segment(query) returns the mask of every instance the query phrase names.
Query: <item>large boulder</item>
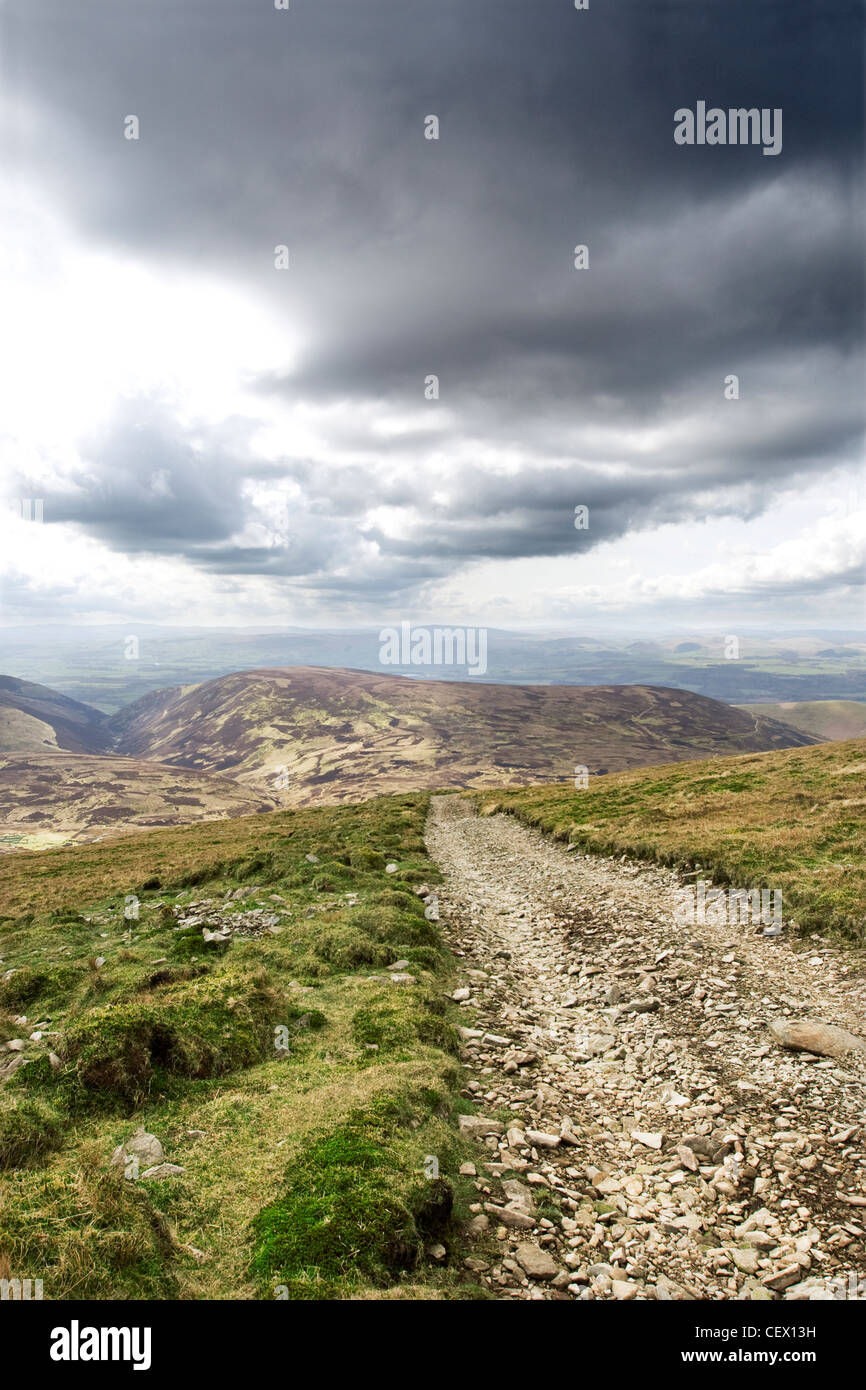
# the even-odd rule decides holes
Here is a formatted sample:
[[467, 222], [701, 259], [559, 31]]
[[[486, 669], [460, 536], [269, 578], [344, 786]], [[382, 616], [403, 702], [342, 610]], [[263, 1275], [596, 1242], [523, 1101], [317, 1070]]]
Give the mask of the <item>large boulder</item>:
[[786, 1048], [805, 1051], [820, 1055], [838, 1058], [849, 1052], [866, 1052], [866, 1039], [837, 1026], [817, 1020], [795, 1020], [779, 1019], [769, 1023], [769, 1031], [776, 1042]]

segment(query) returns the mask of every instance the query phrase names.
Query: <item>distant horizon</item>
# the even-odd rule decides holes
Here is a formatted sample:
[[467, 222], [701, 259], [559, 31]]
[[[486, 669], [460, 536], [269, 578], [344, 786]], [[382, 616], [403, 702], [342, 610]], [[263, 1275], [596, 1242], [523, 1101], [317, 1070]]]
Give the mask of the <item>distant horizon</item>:
[[184, 627], [177, 625], [114, 624], [81, 628], [37, 627], [0, 629], [0, 675], [41, 685], [109, 713], [156, 691], [258, 670], [348, 670], [361, 674], [400, 675], [415, 680], [534, 686], [651, 686], [688, 690], [731, 704], [826, 700], [866, 700], [866, 644], [861, 633], [838, 629], [746, 630], [734, 635], [723, 628], [607, 629], [468, 629], [411, 623], [408, 647], [402, 631], [394, 646], [395, 627], [270, 628]]
[[[27, 632], [34, 635], [50, 632], [73, 633], [104, 629], [120, 631], [134, 625], [139, 629], [166, 632], [217, 632], [241, 634], [245, 636], [313, 633], [356, 634], [360, 632], [372, 634], [403, 620], [398, 618], [389, 621], [354, 624], [263, 624], [156, 622], [111, 621], [81, 623], [73, 626], [60, 622], [31, 623], [23, 620], [18, 623], [0, 622], [0, 637], [7, 632]], [[599, 618], [595, 624], [585, 620], [582, 631], [576, 621], [541, 624], [492, 624], [440, 622], [439, 626], [484, 626], [492, 633], [562, 637], [564, 633], [578, 641], [583, 635], [597, 640], [596, 628], [624, 637], [631, 636], [638, 640], [682, 634], [723, 634], [729, 625], [722, 623], [676, 623], [671, 621], [656, 625], [603, 622]], [[833, 636], [866, 643], [866, 627], [809, 625], [797, 624], [792, 620], [786, 625], [763, 623], [740, 623], [740, 631], [772, 640], [782, 640], [783, 635], [819, 638]], [[408, 619], [415, 626], [435, 626], [438, 620], [428, 616]]]

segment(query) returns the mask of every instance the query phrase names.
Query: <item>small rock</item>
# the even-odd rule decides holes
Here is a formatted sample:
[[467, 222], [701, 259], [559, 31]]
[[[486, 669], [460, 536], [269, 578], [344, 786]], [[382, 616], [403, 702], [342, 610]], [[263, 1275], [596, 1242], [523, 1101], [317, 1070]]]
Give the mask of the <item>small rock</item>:
[[142, 1178], [160, 1180], [182, 1174], [186, 1170], [181, 1166], [170, 1163], [160, 1163], [145, 1170], [141, 1175]]
[[645, 999], [632, 1001], [624, 1006], [626, 1011], [634, 1013], [645, 1013], [657, 1011], [660, 1007], [660, 1000], [656, 997], [650, 996]]
[[836, 1301], [836, 1295], [828, 1285], [828, 1280], [812, 1278], [787, 1287], [784, 1293], [784, 1301]]
[[622, 1191], [622, 1183], [617, 1179], [611, 1176], [604, 1176], [595, 1181], [593, 1185], [597, 1191], [603, 1195], [611, 1195]]
[[550, 1255], [535, 1244], [526, 1242], [518, 1244], [515, 1254], [515, 1259], [529, 1278], [541, 1281], [548, 1281], [554, 1279], [560, 1272], [559, 1267]]
[[497, 1121], [478, 1116], [459, 1115], [458, 1120], [458, 1125], [460, 1132], [465, 1134], [472, 1138], [481, 1138], [491, 1135], [498, 1136], [503, 1133], [503, 1124]]
[[535, 1204], [531, 1192], [523, 1184], [516, 1180], [505, 1180], [502, 1184], [508, 1206], [530, 1216], [535, 1213]]
[[492, 1203], [485, 1203], [485, 1210], [496, 1217], [501, 1226], [508, 1229], [529, 1231], [536, 1225], [534, 1218], [521, 1211], [516, 1210], [508, 1206], [502, 1207]]
[[132, 1136], [116, 1149], [112, 1156], [111, 1162], [116, 1165], [125, 1166], [128, 1157], [134, 1155], [138, 1157], [140, 1164], [154, 1165], [160, 1163], [164, 1156], [163, 1146], [156, 1136], [146, 1131], [143, 1127], [139, 1127]]
[[671, 1087], [664, 1087], [661, 1094], [662, 1101], [666, 1106], [679, 1109], [689, 1105], [689, 1098], [681, 1094]]
[[561, 1142], [561, 1136], [546, 1133], [539, 1131], [526, 1129], [525, 1134], [525, 1142], [533, 1146], [550, 1149], [554, 1149], [559, 1147]]
[[680, 1160], [687, 1169], [694, 1173], [698, 1173], [699, 1163], [698, 1158], [692, 1149], [686, 1145], [682, 1144], [677, 1146], [676, 1153]]
[[649, 1132], [637, 1130], [631, 1130], [631, 1137], [632, 1139], [646, 1147], [655, 1150], [660, 1150], [662, 1147], [664, 1136], [662, 1132]]
[[799, 1264], [793, 1264], [765, 1276], [761, 1281], [762, 1285], [774, 1291], [781, 1291], [800, 1280], [801, 1268]]

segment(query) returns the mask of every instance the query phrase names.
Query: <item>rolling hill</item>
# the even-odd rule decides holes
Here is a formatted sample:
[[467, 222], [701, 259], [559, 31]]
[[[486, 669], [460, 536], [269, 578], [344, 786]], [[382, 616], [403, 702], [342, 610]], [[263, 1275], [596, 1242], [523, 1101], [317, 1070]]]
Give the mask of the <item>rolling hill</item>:
[[44, 751], [50, 749], [62, 749], [77, 753], [95, 753], [110, 748], [111, 738], [106, 717], [101, 711], [71, 699], [46, 686], [8, 676], [0, 676], [0, 752]]
[[[858, 629], [792, 632], [777, 636], [755, 632], [743, 637], [738, 660], [726, 659], [724, 628], [669, 632], [595, 635], [594, 630], [518, 632], [488, 628], [488, 669], [483, 677], [470, 677], [459, 666], [448, 671], [448, 680], [488, 684], [643, 685], [680, 688], [738, 705], [760, 701], [866, 700], [866, 643]], [[199, 628], [136, 624], [140, 640], [139, 660], [125, 659], [124, 648], [127, 627], [119, 624], [77, 624], [73, 627], [37, 624], [0, 630], [0, 669], [55, 689], [111, 715], [150, 693], [189, 682], [201, 683], [240, 671], [304, 666], [364, 670], [381, 675], [379, 628]], [[417, 668], [394, 666], [389, 672], [417, 677]]]
[[810, 744], [812, 736], [762, 714], [752, 714], [689, 692], [644, 686], [522, 686], [422, 680], [341, 669], [300, 667], [236, 673], [203, 683], [150, 693], [110, 717], [43, 687], [8, 677], [0, 679], [0, 849], [49, 847], [73, 841], [285, 807], [360, 801], [372, 796], [418, 790], [518, 785], [571, 778], [579, 765], [596, 774], [711, 755], [743, 753]]
[[411, 790], [563, 781], [579, 764], [598, 774], [710, 755], [763, 751], [812, 743], [812, 737], [783, 724], [682, 690], [637, 686], [522, 686], [422, 680], [343, 669], [299, 667], [241, 672], [192, 687], [152, 693], [114, 716], [110, 722], [117, 751], [169, 764], [226, 775], [271, 792], [284, 806], [360, 800], [370, 796]]

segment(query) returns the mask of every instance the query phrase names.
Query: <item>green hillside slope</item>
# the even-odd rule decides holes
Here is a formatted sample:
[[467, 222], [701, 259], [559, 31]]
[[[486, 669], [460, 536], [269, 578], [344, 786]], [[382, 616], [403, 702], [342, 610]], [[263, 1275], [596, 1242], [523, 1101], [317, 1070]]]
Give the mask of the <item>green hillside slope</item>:
[[[457, 1168], [466, 1154], [452, 1120], [458, 1072], [442, 988], [450, 965], [414, 884], [436, 878], [422, 847], [426, 799], [409, 797], [326, 812], [283, 813], [143, 835], [111, 845], [8, 856], [0, 868], [5, 916], [0, 924], [0, 1043], [19, 1038], [24, 1046], [0, 1052], [0, 1270], [43, 1278], [45, 1299], [204, 1299], [386, 1296], [412, 1289], [417, 1298], [479, 1295], [458, 1257], [442, 1272], [425, 1254], [428, 1241], [455, 1245], [455, 1216], [465, 1207]], [[156, 1137], [177, 1173], [151, 1176], [152, 1154], [135, 1170], [111, 1164], [112, 1153], [140, 1127]], [[427, 1154], [437, 1155], [440, 1178], [424, 1170]]]

